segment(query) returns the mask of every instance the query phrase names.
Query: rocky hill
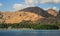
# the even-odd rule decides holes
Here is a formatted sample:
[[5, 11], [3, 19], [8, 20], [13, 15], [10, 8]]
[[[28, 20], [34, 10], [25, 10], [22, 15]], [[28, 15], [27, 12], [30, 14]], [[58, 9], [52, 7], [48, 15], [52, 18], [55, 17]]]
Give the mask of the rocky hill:
[[49, 14], [53, 16], [57, 16], [58, 12], [56, 10], [52, 9], [49, 9], [47, 10]]
[[0, 23], [18, 23], [24, 21], [22, 20], [29, 21], [29, 20], [32, 21], [36, 21], [47, 18], [52, 17], [56, 17], [58, 13], [53, 9], [48, 9], [47, 11], [42, 9], [43, 8], [37, 7], [29, 7], [21, 10], [19, 10], [15, 12], [0, 12]]
[[26, 8], [18, 11], [30, 12], [35, 13], [44, 17], [49, 17], [53, 15], [48, 14], [48, 12], [43, 9], [39, 7], [30, 7]]

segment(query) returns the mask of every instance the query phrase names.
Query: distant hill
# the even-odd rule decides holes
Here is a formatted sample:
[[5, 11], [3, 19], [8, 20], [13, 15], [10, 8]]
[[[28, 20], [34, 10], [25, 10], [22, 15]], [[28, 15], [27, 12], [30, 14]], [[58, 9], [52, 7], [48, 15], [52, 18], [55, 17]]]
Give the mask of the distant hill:
[[48, 19], [46, 18], [52, 17], [56, 17], [58, 13], [57, 14], [56, 10], [52, 9], [45, 10], [39, 7], [27, 7], [27, 8], [20, 10], [19, 10], [15, 12], [1, 12], [0, 15], [0, 23], [18, 23], [23, 21], [23, 20], [27, 21], [31, 20], [29, 21], [39, 21], [37, 20], [41, 21], [39, 20], [43, 21], [47, 20], [48, 22]]
[[48, 13], [48, 12], [43, 9], [39, 7], [30, 7], [26, 8], [18, 11], [30, 12], [35, 13], [44, 17], [49, 17], [53, 15], [49, 14]]
[[47, 10], [48, 14], [49, 14], [53, 16], [57, 16], [58, 12], [56, 10], [52, 9], [49, 9]]

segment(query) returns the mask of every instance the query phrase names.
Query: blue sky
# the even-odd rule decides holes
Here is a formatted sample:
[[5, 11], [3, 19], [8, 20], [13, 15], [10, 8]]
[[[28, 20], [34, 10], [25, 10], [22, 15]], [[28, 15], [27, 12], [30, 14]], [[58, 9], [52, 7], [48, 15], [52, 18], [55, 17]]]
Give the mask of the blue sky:
[[[48, 8], [52, 8], [55, 7], [59, 9], [60, 9], [60, 7], [59, 0], [58, 0], [56, 4], [55, 1], [51, 2], [52, 1], [44, 1], [46, 2], [42, 1], [41, 3], [41, 0], [33, 0], [35, 1], [31, 0], [32, 1], [28, 0], [30, 1], [26, 0], [0, 0], [0, 11], [15, 11], [17, 9], [25, 7], [23, 8], [25, 8], [27, 4], [30, 8], [31, 4], [33, 6], [38, 6], [42, 8], [46, 8], [44, 9]], [[36, 1], [37, 1], [37, 2], [36, 3]], [[39, 3], [39, 1], [40, 1], [40, 2]], [[43, 2], [43, 3], [42, 4], [42, 2]], [[53, 2], [54, 2], [54, 3], [53, 4]], [[17, 4], [19, 5], [16, 5]]]

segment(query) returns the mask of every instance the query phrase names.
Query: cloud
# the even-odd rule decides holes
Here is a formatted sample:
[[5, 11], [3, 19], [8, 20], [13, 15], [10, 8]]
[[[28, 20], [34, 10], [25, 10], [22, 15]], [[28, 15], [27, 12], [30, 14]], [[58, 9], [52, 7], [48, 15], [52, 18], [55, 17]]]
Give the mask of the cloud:
[[51, 8], [57, 11], [59, 11], [59, 8], [58, 8], [54, 6], [55, 7]]
[[25, 8], [25, 5], [23, 4], [14, 4], [13, 7], [15, 10], [19, 10]]
[[58, 8], [54, 6], [53, 9], [57, 9]]
[[49, 7], [48, 8], [44, 8], [42, 9], [47, 10], [51, 8]]
[[[50, 3], [54, 4], [52, 3], [56, 4], [54, 3], [60, 3], [60, 0], [26, 0], [21, 4], [15, 3], [13, 6], [13, 7], [15, 10], [19, 10], [23, 9], [27, 7], [30, 7], [33, 6], [31, 7], [36, 6], [36, 4], [41, 4]], [[44, 10], [50, 9], [48, 8]], [[56, 8], [55, 6], [54, 8]]]
[[4, 4], [0, 3], [0, 7], [1, 6]]
[[37, 4], [38, 2], [38, 0], [25, 0], [25, 3], [29, 5]]
[[52, 4], [56, 3], [54, 4], [59, 3], [60, 3], [60, 0], [39, 0], [41, 4], [42, 3], [54, 3]]
[[43, 7], [44, 10], [53, 9], [57, 11], [58, 13], [59, 9], [59, 8], [55, 6], [52, 7], [44, 8]]
[[52, 0], [56, 3], [60, 3], [60, 0]]
[[48, 3], [53, 2], [53, 0], [40, 0], [40, 3]]
[[54, 3], [52, 4], [56, 3], [60, 3], [60, 0], [25, 0], [25, 3], [30, 5], [35, 4], [39, 4], [44, 3], [42, 4], [47, 3]]
[[31, 5], [23, 4], [14, 4], [13, 7], [15, 10], [19, 10], [29, 7], [33, 7], [35, 5]]

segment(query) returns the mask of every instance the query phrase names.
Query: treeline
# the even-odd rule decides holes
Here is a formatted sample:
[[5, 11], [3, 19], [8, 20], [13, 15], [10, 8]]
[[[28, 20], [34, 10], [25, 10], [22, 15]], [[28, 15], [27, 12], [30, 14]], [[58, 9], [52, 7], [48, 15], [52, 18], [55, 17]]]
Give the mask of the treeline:
[[8, 29], [10, 26], [12, 30], [14, 28], [15, 29], [26, 28], [38, 30], [48, 30], [59, 29], [59, 27], [57, 25], [53, 24], [41, 24], [37, 22], [25, 21], [24, 21], [20, 23], [9, 24], [5, 23], [1, 23], [0, 26], [0, 28], [4, 28]]

